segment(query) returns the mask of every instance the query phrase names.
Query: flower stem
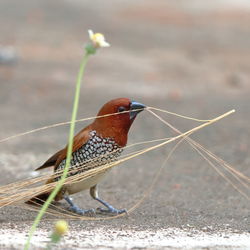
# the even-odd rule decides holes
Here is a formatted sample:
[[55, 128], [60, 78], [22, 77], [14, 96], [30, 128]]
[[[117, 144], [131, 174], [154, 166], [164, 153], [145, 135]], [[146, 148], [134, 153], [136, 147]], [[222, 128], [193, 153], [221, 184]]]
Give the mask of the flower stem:
[[81, 62], [76, 84], [75, 94], [73, 107], [71, 120], [69, 134], [67, 151], [67, 155], [65, 167], [61, 178], [58, 182], [56, 186], [48, 198], [43, 205], [38, 214], [30, 230], [28, 238], [25, 245], [24, 250], [28, 250], [29, 249], [32, 237], [39, 223], [46, 211], [49, 206], [54, 199], [61, 188], [66, 179], [70, 164], [71, 154], [72, 156], [73, 142], [75, 126], [75, 122], [77, 114], [79, 101], [80, 94], [81, 82], [84, 72], [90, 53], [89, 54], [87, 50]]

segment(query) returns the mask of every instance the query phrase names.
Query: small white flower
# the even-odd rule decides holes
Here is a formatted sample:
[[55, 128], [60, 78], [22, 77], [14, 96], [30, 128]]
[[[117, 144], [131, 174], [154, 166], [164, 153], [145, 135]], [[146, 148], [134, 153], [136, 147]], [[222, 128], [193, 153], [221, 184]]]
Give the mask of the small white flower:
[[105, 38], [103, 34], [99, 33], [95, 33], [91, 30], [88, 30], [90, 40], [91, 40], [95, 48], [104, 47], [110, 47], [110, 44], [109, 43], [105, 41]]

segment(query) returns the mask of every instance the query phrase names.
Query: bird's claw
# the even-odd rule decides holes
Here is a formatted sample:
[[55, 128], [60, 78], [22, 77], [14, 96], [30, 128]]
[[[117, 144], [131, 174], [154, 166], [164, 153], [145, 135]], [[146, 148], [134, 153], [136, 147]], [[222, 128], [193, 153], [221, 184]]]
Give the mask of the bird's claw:
[[118, 209], [111, 207], [107, 209], [106, 209], [99, 207], [96, 209], [96, 212], [103, 214], [120, 215], [118, 214], [126, 213], [127, 215], [127, 210], [125, 209]]
[[90, 210], [84, 209], [82, 209], [76, 206], [71, 206], [69, 209], [70, 211], [79, 215], [83, 215], [94, 216], [95, 214], [95, 210], [93, 209], [88, 209]]

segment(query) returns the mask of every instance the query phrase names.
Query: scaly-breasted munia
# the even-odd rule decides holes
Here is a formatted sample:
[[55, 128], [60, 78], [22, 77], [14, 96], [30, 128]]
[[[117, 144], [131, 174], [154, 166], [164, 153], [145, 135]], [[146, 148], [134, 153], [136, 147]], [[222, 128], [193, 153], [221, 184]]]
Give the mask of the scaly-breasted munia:
[[[127, 143], [127, 138], [130, 127], [139, 112], [141, 112], [145, 107], [144, 105], [130, 100], [126, 98], [118, 98], [108, 102], [102, 107], [97, 115], [98, 116], [103, 116], [95, 119], [94, 122], [83, 129], [74, 137], [72, 155], [68, 176], [76, 175], [85, 171], [117, 160]], [[97, 189], [97, 185], [101, 180], [107, 171], [105, 171], [87, 179], [82, 180], [72, 183], [64, 185], [55, 198], [56, 201], [64, 199], [69, 203], [71, 211], [82, 215], [91, 210], [87, 210], [81, 209], [75, 205], [68, 196], [86, 189], [90, 189], [90, 194], [92, 198], [98, 201], [106, 207], [106, 209], [101, 209], [101, 211], [117, 214], [125, 212], [125, 208], [120, 210], [116, 209], [106, 202], [99, 198]], [[35, 170], [38, 170], [53, 166], [55, 173], [63, 171], [66, 161], [67, 147], [64, 148], [56, 153], [46, 161], [43, 165]], [[28, 203], [40, 202], [47, 199], [49, 193], [45, 193], [32, 198]], [[59, 180], [60, 176], [47, 181], [47, 184]], [[105, 115], [118, 113], [114, 115], [106, 116]]]

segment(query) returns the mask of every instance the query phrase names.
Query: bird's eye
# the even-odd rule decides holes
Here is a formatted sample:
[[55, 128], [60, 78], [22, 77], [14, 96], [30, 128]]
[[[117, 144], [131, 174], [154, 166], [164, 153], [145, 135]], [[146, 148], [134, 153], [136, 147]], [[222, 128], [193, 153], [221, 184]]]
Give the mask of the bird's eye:
[[121, 106], [118, 108], [118, 112], [122, 112], [126, 111], [126, 108], [122, 106]]

